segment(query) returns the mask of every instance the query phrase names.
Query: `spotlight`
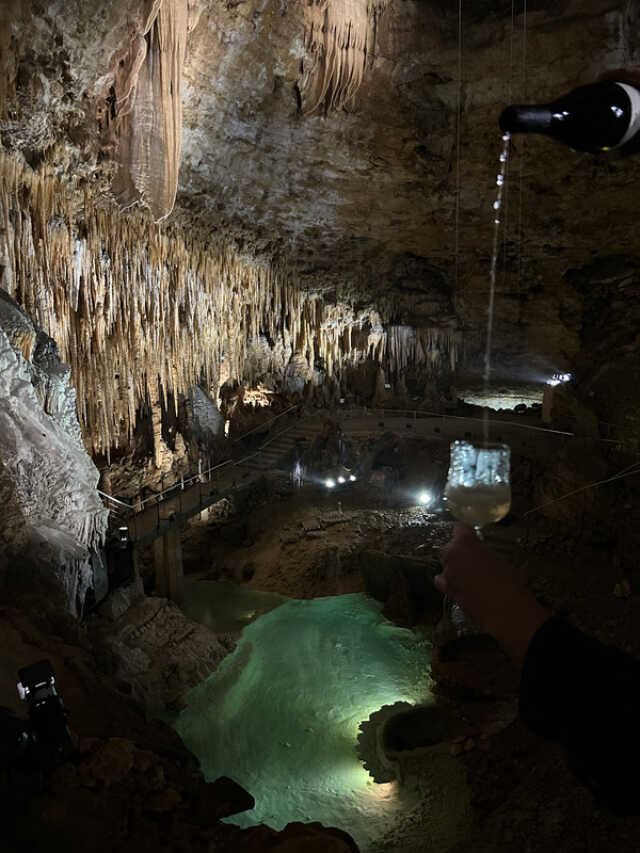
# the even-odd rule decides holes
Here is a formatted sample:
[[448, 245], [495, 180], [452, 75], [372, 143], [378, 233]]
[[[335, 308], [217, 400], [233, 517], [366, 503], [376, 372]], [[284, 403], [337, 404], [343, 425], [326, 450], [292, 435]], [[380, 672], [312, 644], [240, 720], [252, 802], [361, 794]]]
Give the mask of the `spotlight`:
[[562, 383], [566, 383], [570, 381], [572, 377], [572, 373], [555, 373], [551, 378], [546, 381], [547, 384], [554, 387]]
[[327, 478], [325, 482], [325, 486], [329, 489], [331, 489], [335, 487], [336, 483], [334, 479], [330, 478]]
[[339, 484], [344, 484], [346, 481], [344, 477], [342, 475], [337, 478]]
[[354, 474], [351, 474], [349, 477], [349, 481], [351, 482], [355, 482], [357, 478], [356, 477]]
[[433, 497], [431, 493], [427, 491], [422, 491], [418, 496], [418, 501], [420, 505], [424, 506], [428, 506], [433, 502]]

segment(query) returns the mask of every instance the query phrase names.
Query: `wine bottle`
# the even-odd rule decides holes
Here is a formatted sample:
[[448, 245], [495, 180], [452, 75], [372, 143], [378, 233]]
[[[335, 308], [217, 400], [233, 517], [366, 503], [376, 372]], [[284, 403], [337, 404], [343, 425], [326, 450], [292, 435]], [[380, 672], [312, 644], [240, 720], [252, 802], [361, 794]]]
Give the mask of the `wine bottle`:
[[624, 83], [606, 80], [577, 88], [568, 94], [546, 105], [510, 105], [502, 113], [499, 120], [501, 129], [510, 133], [537, 133], [550, 136], [568, 145], [574, 150], [590, 152], [605, 151], [627, 145], [640, 130], [640, 90], [634, 86]]

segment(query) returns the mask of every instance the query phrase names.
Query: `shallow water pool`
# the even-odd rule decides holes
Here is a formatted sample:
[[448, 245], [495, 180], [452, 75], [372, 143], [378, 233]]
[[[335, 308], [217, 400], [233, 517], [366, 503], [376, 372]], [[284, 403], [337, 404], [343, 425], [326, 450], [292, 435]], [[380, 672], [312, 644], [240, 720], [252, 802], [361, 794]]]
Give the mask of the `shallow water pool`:
[[414, 702], [428, 701], [429, 643], [412, 632], [395, 626], [380, 615], [379, 604], [361, 593], [308, 600], [290, 600], [257, 619], [245, 628], [238, 646], [213, 675], [190, 692], [187, 705], [173, 724], [200, 762], [208, 780], [227, 774], [251, 792], [256, 801], [255, 809], [229, 819], [242, 827], [264, 822], [278, 830], [291, 821], [317, 821], [349, 831], [364, 852], [409, 805], [406, 794], [401, 795], [395, 783], [375, 785], [358, 760], [355, 749], [359, 723], [383, 705], [401, 701]]

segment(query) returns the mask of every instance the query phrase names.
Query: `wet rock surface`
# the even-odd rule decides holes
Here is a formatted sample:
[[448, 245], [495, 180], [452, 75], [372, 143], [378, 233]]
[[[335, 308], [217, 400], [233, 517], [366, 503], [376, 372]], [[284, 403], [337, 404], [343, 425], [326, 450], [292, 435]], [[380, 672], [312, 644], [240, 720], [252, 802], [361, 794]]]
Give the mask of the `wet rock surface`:
[[112, 662], [115, 676], [133, 685], [133, 695], [152, 713], [180, 707], [188, 690], [206, 678], [234, 646], [232, 639], [226, 637], [224, 646], [213, 633], [201, 625], [187, 620], [176, 605], [166, 599], [143, 596], [114, 621], [94, 620], [92, 627], [105, 659]]
[[90, 554], [103, 546], [107, 525], [107, 514], [97, 493], [98, 471], [83, 446], [75, 408], [75, 390], [71, 387], [69, 367], [61, 363], [53, 341], [42, 332], [37, 333], [25, 314], [5, 295], [0, 301], [0, 494], [5, 509], [0, 522], [0, 539], [3, 557], [9, 561], [12, 574], [26, 585], [36, 580], [37, 575], [58, 585], [62, 607], [77, 615], [82, 613], [89, 590], [96, 587]]

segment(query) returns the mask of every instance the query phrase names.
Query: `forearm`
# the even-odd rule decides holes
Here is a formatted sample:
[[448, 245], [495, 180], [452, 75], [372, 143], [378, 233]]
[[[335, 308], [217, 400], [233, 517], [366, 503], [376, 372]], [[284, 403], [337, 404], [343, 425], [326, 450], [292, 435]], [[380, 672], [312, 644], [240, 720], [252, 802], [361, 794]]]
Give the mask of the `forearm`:
[[567, 749], [570, 766], [578, 778], [605, 804], [619, 814], [640, 814], [640, 804], [636, 781], [637, 767], [640, 762], [640, 731], [636, 722], [640, 716], [640, 663], [620, 650], [603, 644], [574, 628], [558, 616], [544, 622], [532, 639], [524, 659], [520, 691], [520, 711], [522, 719], [537, 733], [564, 744]]
[[553, 616], [553, 612], [539, 604], [535, 597], [525, 589], [513, 591], [507, 594], [491, 618], [491, 622], [487, 627], [489, 632], [500, 644], [504, 650], [518, 668], [522, 667], [528, 649], [532, 639], [540, 627]]

